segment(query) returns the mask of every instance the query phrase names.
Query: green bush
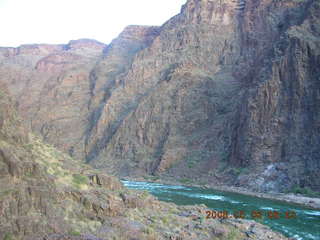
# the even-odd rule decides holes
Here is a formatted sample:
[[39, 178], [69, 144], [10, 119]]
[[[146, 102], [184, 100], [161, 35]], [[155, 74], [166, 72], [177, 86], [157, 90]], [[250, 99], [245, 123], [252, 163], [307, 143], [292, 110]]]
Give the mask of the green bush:
[[24, 146], [27, 151], [31, 152], [33, 150], [34, 146], [32, 143], [27, 143], [29, 144], [25, 144]]
[[224, 151], [221, 155], [221, 160], [222, 160], [221, 162], [223, 170], [225, 169], [228, 164], [228, 161], [230, 157], [230, 152], [228, 151]]
[[168, 225], [169, 221], [169, 217], [167, 216], [163, 216], [161, 219], [163, 223], [163, 224]]
[[71, 230], [70, 235], [75, 236], [81, 236], [81, 233], [77, 231], [72, 231]]
[[150, 227], [145, 227], [147, 228], [143, 229], [143, 232], [147, 234], [154, 234], [155, 232], [155, 230], [154, 229]]
[[187, 161], [188, 168], [193, 168], [195, 166], [195, 162], [190, 162], [192, 161], [188, 162]]
[[13, 240], [13, 235], [10, 233], [6, 233], [3, 240]]
[[89, 182], [89, 178], [86, 176], [80, 174], [76, 174], [74, 175], [73, 176], [73, 183], [77, 185], [88, 184]]
[[247, 174], [251, 173], [249, 172], [251, 171], [247, 168], [232, 168], [231, 170], [230, 168], [230, 173], [234, 175]]
[[144, 176], [144, 178], [148, 181], [155, 181], [159, 180], [159, 176], [147, 175], [149, 176]]
[[8, 190], [1, 191], [0, 194], [0, 199], [2, 197], [6, 197], [10, 194], [14, 192], [16, 190], [10, 189], [6, 189]]
[[192, 180], [188, 178], [183, 178], [179, 180], [180, 182], [184, 184], [188, 184], [192, 183]]
[[292, 192], [296, 194], [300, 194], [305, 195], [311, 197], [320, 197], [320, 193], [319, 192], [315, 192], [310, 189], [311, 188], [305, 187], [303, 188], [296, 185], [294, 186], [293, 187], [291, 191]]
[[144, 199], [145, 199], [149, 196], [149, 192], [145, 190], [144, 190], [142, 194], [141, 193], [141, 198]]
[[239, 237], [238, 232], [234, 229], [232, 229], [232, 231], [228, 233], [227, 237], [225, 238], [228, 240], [234, 240], [239, 239]]
[[300, 186], [294, 186], [292, 190], [293, 193], [298, 194], [303, 194], [305, 190], [304, 189], [299, 187]]

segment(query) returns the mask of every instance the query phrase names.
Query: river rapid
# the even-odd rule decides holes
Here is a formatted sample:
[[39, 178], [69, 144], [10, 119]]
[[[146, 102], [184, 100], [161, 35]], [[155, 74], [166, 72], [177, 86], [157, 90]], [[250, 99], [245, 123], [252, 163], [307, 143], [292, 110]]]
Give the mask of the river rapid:
[[320, 240], [320, 211], [310, 209], [296, 205], [273, 200], [265, 199], [233, 193], [195, 187], [190, 187], [174, 185], [168, 185], [157, 183], [130, 181], [122, 180], [123, 184], [127, 187], [131, 189], [145, 190], [149, 192], [160, 200], [174, 203], [178, 205], [186, 205], [205, 204], [208, 208], [208, 216], [214, 218], [225, 217], [227, 212], [228, 216], [255, 220], [270, 227], [274, 230], [282, 233], [286, 236], [294, 238], [298, 240]]

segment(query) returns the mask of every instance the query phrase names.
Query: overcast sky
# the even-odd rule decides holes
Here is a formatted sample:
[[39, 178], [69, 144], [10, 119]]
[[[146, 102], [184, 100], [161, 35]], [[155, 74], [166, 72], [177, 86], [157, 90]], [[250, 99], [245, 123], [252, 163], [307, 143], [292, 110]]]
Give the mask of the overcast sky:
[[180, 8], [187, 0], [0, 0], [0, 46], [11, 46], [15, 47], [22, 44], [43, 43], [66, 43], [70, 40], [82, 38], [91, 38], [106, 43], [108, 43], [120, 33], [126, 25], [161, 25], [170, 18], [180, 12]]

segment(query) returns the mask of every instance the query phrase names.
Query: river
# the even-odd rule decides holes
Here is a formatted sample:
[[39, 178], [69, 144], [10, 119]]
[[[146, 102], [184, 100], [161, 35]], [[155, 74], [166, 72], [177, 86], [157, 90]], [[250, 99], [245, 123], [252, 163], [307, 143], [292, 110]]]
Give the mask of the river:
[[297, 205], [291, 204], [234, 193], [224, 192], [208, 189], [204, 189], [196, 187], [192, 187], [168, 185], [156, 183], [127, 181], [123, 180], [123, 184], [130, 189], [146, 190], [156, 197], [160, 200], [174, 203], [178, 205], [185, 205], [204, 204], [210, 209], [216, 211], [211, 213], [213, 218], [217, 212], [227, 211], [230, 216], [243, 217], [246, 219], [253, 219], [270, 227], [274, 230], [280, 232], [289, 237], [292, 237], [298, 240], [320, 240], [320, 211], [306, 208]]

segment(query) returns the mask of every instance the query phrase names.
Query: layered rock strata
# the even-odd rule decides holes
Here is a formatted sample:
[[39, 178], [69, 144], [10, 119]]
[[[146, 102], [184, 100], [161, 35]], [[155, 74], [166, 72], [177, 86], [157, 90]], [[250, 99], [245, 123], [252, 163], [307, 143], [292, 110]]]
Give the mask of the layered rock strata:
[[205, 210], [204, 206], [184, 207], [178, 207], [173, 204], [159, 202], [146, 192], [131, 191], [123, 187], [121, 183], [115, 178], [93, 169], [89, 165], [82, 164], [43, 142], [24, 129], [3, 84], [1, 82], [0, 99], [0, 239], [9, 240], [106, 240], [117, 239], [121, 240], [138, 239], [144, 240], [169, 239], [211, 239], [217, 237], [221, 239], [230, 239], [230, 237], [244, 238], [248, 234], [257, 239], [288, 239], [283, 236], [273, 232], [268, 228], [252, 221], [242, 221], [228, 220], [221, 222], [215, 219], [204, 220]]
[[246, 186], [256, 191], [286, 191], [295, 186], [320, 190], [319, 173], [319, 145], [320, 139], [319, 116], [319, 33], [319, 2], [312, 0], [292, 1], [262, 0], [223, 0], [219, 1], [201, 0], [189, 0], [182, 8], [180, 13], [160, 27], [130, 26], [108, 46], [89, 40], [75, 41], [65, 45], [54, 46], [48, 45], [23, 46], [17, 49], [5, 48], [0, 50], [0, 74], [17, 100], [19, 110], [33, 131], [37, 132], [47, 141], [60, 149], [97, 167], [121, 176], [162, 175], [168, 175], [200, 181]]

